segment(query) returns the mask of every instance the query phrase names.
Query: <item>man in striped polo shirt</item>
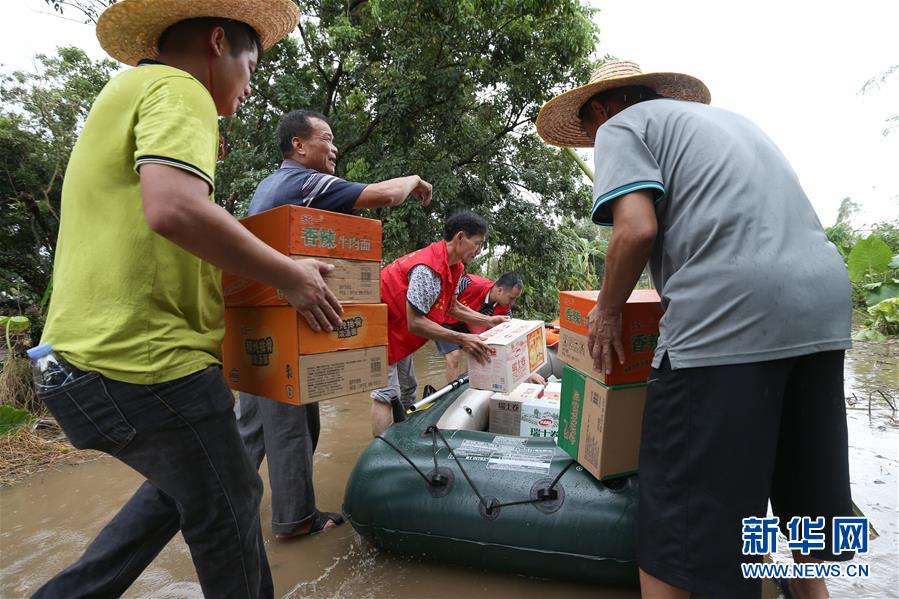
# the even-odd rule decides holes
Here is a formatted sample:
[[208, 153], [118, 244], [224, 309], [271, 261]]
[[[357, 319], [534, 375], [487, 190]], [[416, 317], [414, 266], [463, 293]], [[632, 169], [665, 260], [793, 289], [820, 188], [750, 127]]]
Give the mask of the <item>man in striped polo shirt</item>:
[[[411, 195], [425, 206], [431, 201], [431, 184], [416, 175], [396, 178], [373, 184], [365, 184], [348, 181], [334, 175], [338, 150], [328, 120], [324, 115], [308, 110], [295, 110], [286, 114], [277, 126], [276, 139], [284, 159], [279, 169], [262, 181], [255, 192], [247, 213], [252, 215], [284, 205], [296, 205], [349, 214], [361, 209], [399, 206]], [[275, 538], [282, 540], [312, 534], [338, 525], [344, 521], [340, 514], [317, 510], [313, 484], [313, 456], [320, 434], [319, 404], [290, 405], [242, 392], [235, 410], [240, 433], [251, 459], [258, 468], [267, 453], [272, 502], [272, 528]]]

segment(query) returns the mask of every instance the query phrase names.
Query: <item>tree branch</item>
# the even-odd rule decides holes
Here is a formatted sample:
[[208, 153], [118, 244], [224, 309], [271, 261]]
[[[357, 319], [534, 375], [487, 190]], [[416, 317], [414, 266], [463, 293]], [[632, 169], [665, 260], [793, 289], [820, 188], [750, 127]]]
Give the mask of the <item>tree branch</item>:
[[305, 47], [310, 56], [310, 61], [316, 70], [321, 75], [323, 79], [327, 81], [328, 79], [327, 75], [315, 57], [306, 37], [306, 35], [302, 25], [302, 20], [297, 25], [299, 30]]
[[381, 118], [380, 114], [377, 114], [371, 121], [361, 136], [352, 142], [344, 146], [340, 153], [345, 155], [351, 152], [352, 150], [366, 142], [374, 131]]

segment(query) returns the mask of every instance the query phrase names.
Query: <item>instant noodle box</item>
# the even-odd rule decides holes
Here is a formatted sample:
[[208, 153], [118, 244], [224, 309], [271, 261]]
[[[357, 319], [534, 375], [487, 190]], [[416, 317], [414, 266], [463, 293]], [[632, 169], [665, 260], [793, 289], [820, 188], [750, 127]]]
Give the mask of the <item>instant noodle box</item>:
[[638, 384], [619, 386], [607, 386], [568, 365], [563, 371], [559, 429], [556, 443], [598, 480], [628, 475], [637, 472], [642, 421], [646, 392], [646, 384]]
[[[324, 277], [326, 283], [340, 302], [379, 303], [380, 297], [381, 221], [297, 206], [282, 206], [277, 208], [244, 218], [239, 221], [261, 240], [283, 254], [290, 255], [296, 259], [315, 258], [333, 265], [334, 269]], [[223, 272], [223, 290], [225, 305], [229, 307], [245, 306], [288, 305], [280, 290], [246, 278]]]
[[[351, 260], [317, 256], [291, 256], [295, 259], [315, 258], [334, 266], [333, 270], [323, 276], [324, 282], [341, 303], [378, 303], [380, 299], [380, 263], [376, 261]], [[288, 305], [282, 291], [250, 279], [223, 273], [223, 293], [226, 307]]]
[[469, 359], [469, 383], [472, 388], [507, 393], [516, 387], [544, 364], [547, 358], [543, 321], [528, 321], [512, 319], [483, 332], [480, 336], [489, 347], [491, 356], [483, 366], [473, 359]]
[[607, 385], [617, 385], [643, 382], [647, 380], [659, 335], [659, 324], [662, 314], [660, 297], [655, 290], [633, 290], [622, 311], [622, 342], [626, 359], [621, 365], [615, 353], [610, 373], [606, 374], [594, 368], [588, 345], [588, 315], [597, 302], [599, 291], [560, 291], [560, 323], [561, 327], [558, 353], [559, 359]]
[[350, 304], [344, 306], [342, 326], [331, 332], [314, 332], [304, 318], [291, 306], [225, 308], [226, 332], [223, 347], [224, 374], [231, 388], [295, 405], [330, 399], [383, 387], [387, 385], [387, 307], [383, 304]]

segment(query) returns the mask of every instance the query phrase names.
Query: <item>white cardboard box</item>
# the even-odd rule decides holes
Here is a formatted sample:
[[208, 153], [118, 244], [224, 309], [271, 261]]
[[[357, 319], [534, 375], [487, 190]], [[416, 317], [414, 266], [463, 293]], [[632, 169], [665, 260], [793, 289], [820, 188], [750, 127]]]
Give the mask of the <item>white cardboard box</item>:
[[555, 381], [551, 382], [548, 382], [545, 388], [543, 397], [547, 399], [553, 399], [557, 401], [561, 400], [562, 385], [561, 381]]
[[489, 412], [489, 431], [492, 433], [516, 436], [520, 434], [521, 426], [521, 413], [523, 403], [530, 400], [536, 400], [544, 390], [541, 385], [529, 383], [522, 383], [510, 393], [494, 393], [491, 398]]
[[520, 423], [519, 436], [536, 437], [557, 439], [559, 427], [560, 401], [558, 397], [554, 399], [545, 395], [541, 397], [528, 399], [522, 402], [520, 409]]
[[547, 360], [544, 325], [542, 321], [528, 321], [512, 319], [481, 334], [481, 336], [490, 347], [491, 355], [486, 364], [481, 365], [474, 360], [469, 360], [469, 381], [472, 388], [508, 393], [528, 378], [530, 374], [539, 369]]

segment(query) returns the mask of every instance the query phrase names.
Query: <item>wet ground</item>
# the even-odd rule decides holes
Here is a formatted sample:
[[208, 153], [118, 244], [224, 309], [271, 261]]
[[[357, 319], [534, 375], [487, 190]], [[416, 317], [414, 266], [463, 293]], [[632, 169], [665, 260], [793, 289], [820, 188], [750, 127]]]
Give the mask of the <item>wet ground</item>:
[[[275, 542], [270, 535], [270, 501], [265, 493], [262, 518], [277, 596], [294, 598], [307, 597], [395, 598], [492, 596], [497, 597], [638, 597], [637, 591], [608, 589], [514, 576], [400, 558], [380, 551], [360, 538], [348, 524], [315, 537], [287, 542]], [[47, 472], [10, 488], [0, 489], [0, 597], [26, 596], [74, 559], [140, 483], [140, 477], [114, 459], [106, 459]], [[870, 578], [863, 580], [835, 580], [828, 583], [833, 597], [895, 597], [899, 588], [899, 526], [897, 522], [899, 455], [899, 416], [878, 392], [886, 394], [894, 404], [899, 397], [899, 344], [857, 343], [847, 362], [850, 451], [854, 498], [881, 535], [871, 543], [870, 554], [856, 560], [870, 565]], [[331, 511], [339, 510], [346, 481], [358, 455], [370, 443], [369, 404], [366, 396], [322, 403], [322, 438], [315, 459], [315, 482], [319, 508]], [[186, 545], [178, 535], [130, 590], [126, 597], [201, 597], [200, 590]], [[444, 364], [429, 344], [415, 356], [420, 386], [429, 383], [439, 387], [444, 383]]]

